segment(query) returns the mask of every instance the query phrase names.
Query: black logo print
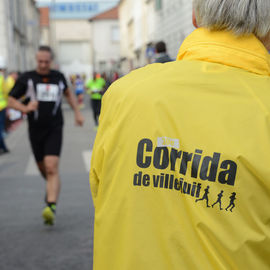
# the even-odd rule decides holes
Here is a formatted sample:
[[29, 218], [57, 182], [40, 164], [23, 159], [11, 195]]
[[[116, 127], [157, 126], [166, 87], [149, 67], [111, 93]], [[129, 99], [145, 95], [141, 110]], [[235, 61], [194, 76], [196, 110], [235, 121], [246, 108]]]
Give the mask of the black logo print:
[[221, 199], [223, 196], [223, 190], [221, 190], [221, 192], [216, 196], [218, 196], [217, 200], [213, 205], [212, 203], [212, 208], [213, 208], [215, 204], [219, 203], [220, 207], [220, 210], [224, 210], [223, 209], [221, 205]]
[[230, 203], [226, 208], [225, 210], [228, 211], [229, 207], [231, 212], [232, 212], [232, 210], [235, 206], [234, 202], [236, 199], [236, 194], [234, 191], [230, 197]]
[[207, 207], [210, 207], [208, 202], [209, 202], [208, 196], [209, 192], [209, 188], [210, 188], [208, 185], [207, 188], [203, 191], [205, 191], [203, 196], [201, 199], [197, 199], [195, 200], [196, 204], [197, 202], [202, 200], [206, 200], [206, 203]]

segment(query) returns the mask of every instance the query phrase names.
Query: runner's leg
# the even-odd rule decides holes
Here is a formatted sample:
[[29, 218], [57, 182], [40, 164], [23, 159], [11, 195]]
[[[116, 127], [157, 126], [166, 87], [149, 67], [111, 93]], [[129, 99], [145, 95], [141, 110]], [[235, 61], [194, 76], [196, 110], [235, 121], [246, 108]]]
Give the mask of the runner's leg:
[[46, 130], [40, 129], [29, 128], [28, 133], [29, 131], [29, 137], [32, 150], [34, 156], [36, 161], [37, 166], [43, 178], [46, 180], [46, 173], [44, 165], [44, 145], [47, 132]]
[[57, 203], [60, 191], [59, 163], [59, 159], [61, 151], [62, 139], [62, 135], [63, 127], [59, 126], [53, 128], [49, 130], [44, 147], [44, 156], [43, 160], [46, 174], [46, 201], [47, 207], [44, 208], [42, 214], [45, 224], [52, 225], [54, 224], [55, 215], [56, 211], [56, 203]]
[[98, 125], [97, 110], [97, 101], [93, 99], [91, 99], [91, 103], [93, 112], [94, 119], [96, 126]]
[[101, 100], [97, 100], [97, 122], [99, 122], [99, 118], [101, 110]]
[[44, 161], [38, 161], [37, 164], [37, 166], [41, 174], [45, 181], [46, 179], [47, 181], [46, 176], [46, 172], [45, 168]]
[[59, 157], [57, 156], [45, 156], [44, 160], [44, 164], [46, 172], [47, 180], [46, 186], [47, 194], [47, 201], [50, 203], [56, 203], [58, 199], [60, 191], [61, 183], [60, 185], [59, 168]]

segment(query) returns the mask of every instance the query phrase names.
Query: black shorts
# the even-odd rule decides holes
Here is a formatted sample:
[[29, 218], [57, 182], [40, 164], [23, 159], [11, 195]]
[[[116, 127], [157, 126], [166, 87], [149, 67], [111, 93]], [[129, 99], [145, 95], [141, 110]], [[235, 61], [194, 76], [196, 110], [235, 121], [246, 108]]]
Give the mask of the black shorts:
[[43, 128], [29, 128], [29, 136], [32, 149], [34, 155], [37, 162], [43, 161], [44, 157], [49, 155], [56, 156], [60, 156], [61, 151], [62, 143], [63, 126], [55, 126], [57, 127]]

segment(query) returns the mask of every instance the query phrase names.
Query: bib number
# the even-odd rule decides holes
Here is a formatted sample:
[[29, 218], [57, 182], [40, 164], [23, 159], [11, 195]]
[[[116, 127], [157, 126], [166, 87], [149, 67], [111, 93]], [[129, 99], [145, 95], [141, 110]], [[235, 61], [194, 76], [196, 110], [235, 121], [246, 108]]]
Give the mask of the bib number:
[[37, 84], [37, 99], [38, 101], [49, 102], [56, 102], [58, 98], [59, 90], [59, 89], [58, 85], [52, 84]]

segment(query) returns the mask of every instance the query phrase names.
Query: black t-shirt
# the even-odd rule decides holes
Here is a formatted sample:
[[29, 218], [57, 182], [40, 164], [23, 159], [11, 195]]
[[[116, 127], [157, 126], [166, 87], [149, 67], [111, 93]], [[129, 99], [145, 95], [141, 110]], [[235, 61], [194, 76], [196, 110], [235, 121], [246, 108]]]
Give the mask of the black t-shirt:
[[9, 95], [17, 99], [18, 99], [24, 96], [27, 99], [32, 101], [37, 100], [39, 104], [37, 111], [28, 114], [29, 127], [45, 127], [43, 128], [60, 125], [63, 125], [63, 119], [61, 107], [62, 96], [64, 91], [66, 91], [67, 87], [67, 83], [65, 78], [63, 74], [52, 69], [48, 75], [43, 75], [39, 74], [35, 71], [31, 71], [24, 73], [19, 77]]

